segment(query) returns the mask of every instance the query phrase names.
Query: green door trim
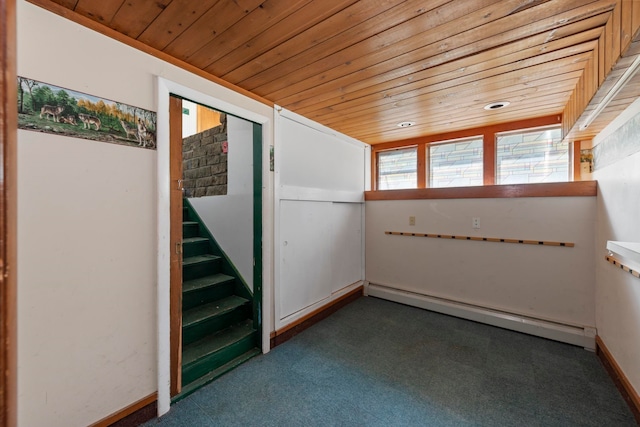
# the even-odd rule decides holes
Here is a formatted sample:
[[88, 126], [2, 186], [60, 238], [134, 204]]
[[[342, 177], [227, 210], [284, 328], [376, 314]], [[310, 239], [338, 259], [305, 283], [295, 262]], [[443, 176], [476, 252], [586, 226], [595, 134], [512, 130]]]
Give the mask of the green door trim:
[[263, 265], [262, 258], [262, 234], [263, 230], [262, 223], [262, 155], [263, 151], [262, 146], [262, 125], [257, 123], [253, 123], [253, 191], [254, 195], [253, 200], [253, 234], [254, 238], [253, 245], [254, 262], [253, 281], [254, 294], [253, 303], [253, 311], [254, 327], [258, 332], [258, 347], [262, 349], [262, 283], [262, 269]]

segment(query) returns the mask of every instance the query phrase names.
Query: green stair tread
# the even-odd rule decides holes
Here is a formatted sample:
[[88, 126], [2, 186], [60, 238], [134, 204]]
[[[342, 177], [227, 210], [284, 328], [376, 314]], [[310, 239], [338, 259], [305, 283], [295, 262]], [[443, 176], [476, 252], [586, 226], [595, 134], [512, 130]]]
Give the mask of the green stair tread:
[[204, 242], [208, 242], [209, 240], [208, 238], [200, 237], [191, 237], [189, 238], [183, 238], [183, 241], [182, 239], [183, 244], [188, 243]]
[[189, 310], [183, 313], [183, 327], [190, 327], [203, 321], [223, 314], [231, 311], [249, 302], [247, 299], [234, 295], [233, 295], [210, 303], [204, 304]]
[[203, 254], [205, 255], [199, 255], [191, 257], [184, 258], [183, 261], [183, 266], [195, 265], [196, 264], [204, 262], [213, 261], [220, 259], [220, 257], [218, 256], [207, 254]]
[[182, 361], [183, 370], [184, 368], [204, 357], [217, 352], [247, 337], [256, 332], [253, 326], [253, 322], [250, 318], [216, 334], [208, 336], [200, 340], [188, 345], [183, 348]]
[[235, 280], [234, 277], [220, 273], [216, 274], [202, 277], [186, 281], [183, 282], [183, 293], [186, 293], [203, 289], [212, 286], [230, 281]]
[[256, 348], [253, 348], [210, 372], [188, 384], [182, 387], [180, 394], [172, 398], [172, 403], [174, 403], [189, 395], [201, 387], [220, 377], [250, 359], [261, 353], [260, 349]]

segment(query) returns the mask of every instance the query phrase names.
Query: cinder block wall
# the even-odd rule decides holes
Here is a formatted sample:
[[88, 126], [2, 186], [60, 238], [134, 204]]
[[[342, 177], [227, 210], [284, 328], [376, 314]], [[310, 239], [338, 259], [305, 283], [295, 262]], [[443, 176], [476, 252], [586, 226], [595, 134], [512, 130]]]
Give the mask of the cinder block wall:
[[185, 197], [200, 197], [227, 194], [227, 153], [223, 153], [222, 146], [227, 140], [227, 123], [226, 114], [220, 114], [221, 125], [183, 139], [183, 170]]

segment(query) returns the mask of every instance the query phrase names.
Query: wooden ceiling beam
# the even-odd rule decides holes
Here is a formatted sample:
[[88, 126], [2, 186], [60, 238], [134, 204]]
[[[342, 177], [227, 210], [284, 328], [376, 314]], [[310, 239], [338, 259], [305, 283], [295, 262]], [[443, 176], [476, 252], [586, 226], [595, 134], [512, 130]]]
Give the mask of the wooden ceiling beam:
[[373, 127], [361, 130], [359, 136], [364, 141], [376, 145], [380, 143], [413, 137], [418, 137], [422, 135], [438, 133], [490, 125], [525, 119], [534, 116], [560, 115], [566, 99], [566, 97], [559, 97], [558, 102], [542, 105], [538, 103], [530, 106], [523, 106], [520, 109], [501, 113], [499, 119], [492, 115], [477, 113], [472, 114], [467, 117], [451, 115], [432, 122], [426, 122], [407, 129], [399, 128], [395, 124], [385, 127]]
[[[349, 46], [349, 39], [355, 37], [362, 37], [370, 33], [364, 32], [364, 23], [373, 21], [382, 26], [386, 19], [387, 25], [400, 25], [406, 17], [406, 13], [424, 13], [419, 4], [424, 3], [419, 0], [413, 0], [406, 2], [399, 0], [390, 0], [381, 2], [360, 1], [353, 5], [310, 28], [272, 49], [262, 53], [251, 61], [220, 77], [230, 81], [241, 82], [295, 56], [324, 44], [335, 44], [337, 49]], [[371, 34], [376, 33], [371, 29]]]
[[[416, 128], [421, 126], [432, 127], [440, 122], [451, 122], [457, 119], [470, 119], [480, 117], [488, 117], [492, 122], [505, 121], [502, 117], [507, 114], [515, 113], [520, 114], [530, 109], [539, 107], [550, 109], [550, 113], [562, 111], [549, 106], [559, 104], [565, 105], [571, 94], [570, 85], [566, 82], [575, 81], [576, 78], [552, 84], [544, 91], [531, 91], [527, 93], [511, 94], [511, 99], [519, 99], [512, 106], [500, 111], [485, 111], [483, 102], [470, 102], [462, 106], [452, 105], [437, 109], [426, 110], [415, 116]], [[367, 125], [346, 129], [350, 131], [359, 131], [363, 134], [368, 129], [372, 129], [378, 126], [387, 125], [390, 129], [397, 130], [397, 123], [403, 120], [403, 116], [391, 117], [393, 118], [373, 122]]]
[[173, 0], [163, 11], [136, 39], [158, 50], [163, 50], [186, 30], [203, 15], [207, 13], [219, 0], [199, 0], [195, 2], [192, 0]]
[[[395, 62], [395, 67], [388, 71], [380, 73], [376, 70], [366, 69], [317, 86], [311, 89], [280, 100], [280, 105], [298, 111], [302, 114], [367, 96], [382, 96], [387, 91], [402, 86], [420, 85], [422, 80], [443, 81], [457, 78], [461, 73], [470, 74], [488, 70], [508, 63], [512, 63], [589, 41], [598, 39], [608, 18], [608, 14], [602, 14], [561, 28], [568, 33], [556, 31], [544, 32], [473, 55], [468, 56], [426, 69], [420, 65], [420, 61], [399, 68]], [[583, 27], [583, 22], [591, 21], [587, 28]], [[371, 68], [377, 68], [383, 64], [377, 64]]]
[[76, 6], [79, 0], [53, 0], [54, 2], [59, 4], [66, 8], [73, 10]]
[[482, 124], [493, 124], [506, 122], [517, 119], [523, 119], [533, 115], [539, 115], [560, 114], [571, 92], [557, 90], [548, 92], [549, 96], [554, 96], [557, 101], [551, 101], [541, 102], [539, 97], [524, 101], [513, 109], [494, 114], [487, 114], [480, 105], [475, 109], [469, 108], [448, 114], [440, 114], [433, 118], [426, 114], [416, 118], [418, 124], [407, 130], [397, 127], [397, 123], [403, 120], [398, 118], [389, 122], [381, 122], [356, 129], [342, 129], [337, 126], [337, 131], [355, 134], [367, 142], [376, 144], [383, 141], [393, 140], [395, 138], [406, 138], [406, 135], [415, 136], [434, 133], [435, 129], [454, 130], [454, 125], [462, 129], [470, 127], [472, 121], [482, 122]]
[[98, 2], [91, 0], [79, 0], [73, 10], [77, 13], [81, 15], [96, 21], [105, 25], [109, 25], [112, 19], [124, 2], [126, 0], [106, 0]]
[[[486, 104], [500, 99], [496, 98], [518, 90], [538, 90], [537, 87], [547, 84], [551, 81], [558, 79], [563, 79], [564, 74], [583, 70], [585, 65], [589, 58], [590, 53], [583, 53], [568, 58], [501, 75], [493, 76], [478, 82], [471, 82], [459, 85], [454, 88], [422, 93], [416, 90], [416, 96], [381, 105], [368, 106], [360, 106], [353, 109], [340, 110], [330, 115], [322, 115], [322, 121], [331, 125], [347, 121], [360, 121], [376, 111], [386, 116], [393, 111], [400, 111], [409, 121], [414, 111], [419, 111], [432, 105], [437, 106], [450, 100], [457, 103], [474, 96]], [[309, 118], [314, 119], [320, 118], [315, 116], [311, 114]]]
[[129, 37], [110, 28], [105, 25], [81, 15], [58, 4], [50, 0], [26, 0], [29, 2], [44, 9], [70, 20], [104, 35], [148, 54], [168, 63], [176, 66], [212, 82], [266, 105], [273, 106], [273, 102], [266, 99], [203, 71], [191, 65], [168, 54]]
[[554, 101], [550, 101], [547, 97], [546, 102], [541, 102], [541, 97], [534, 97], [524, 100], [512, 109], [489, 115], [480, 105], [446, 113], [441, 111], [432, 117], [426, 113], [415, 118], [417, 124], [408, 129], [400, 128], [396, 125], [403, 119], [399, 117], [394, 120], [381, 122], [360, 128], [342, 129], [337, 126], [337, 131], [355, 134], [367, 142], [375, 144], [397, 138], [405, 138], [409, 135], [414, 136], [429, 134], [433, 133], [435, 129], [454, 130], [456, 125], [461, 129], [468, 128], [474, 120], [483, 124], [493, 124], [506, 122], [517, 119], [523, 119], [533, 115], [560, 114], [570, 94], [570, 91], [563, 91], [559, 88], [545, 93], [549, 97], [553, 97]]
[[231, 27], [237, 22], [260, 6], [264, 0], [246, 0], [242, 6], [233, 1], [221, 0], [201, 16], [176, 38], [163, 49], [163, 52], [188, 63], [192, 55], [196, 54], [201, 48]]
[[[394, 59], [395, 66], [419, 61], [423, 69], [431, 68], [456, 59], [471, 55], [516, 41], [538, 33], [547, 31], [606, 12], [610, 9], [610, 1], [599, 1], [586, 4], [579, 0], [549, 0], [539, 11], [537, 6], [511, 16], [506, 16], [481, 26], [475, 26], [461, 17], [461, 22], [454, 20], [428, 31], [421, 33], [401, 42], [387, 43], [383, 40], [369, 52], [367, 45], [356, 44], [327, 59], [317, 59], [302, 70], [298, 71], [284, 82], [280, 78], [276, 82], [255, 86], [248, 86], [241, 82], [241, 86], [274, 100], [279, 103], [281, 99], [323, 83], [354, 72], [360, 72], [382, 61]], [[500, 17], [499, 13], [507, 13], [505, 9], [492, 10], [493, 16]], [[486, 8], [479, 12], [468, 16], [474, 17], [482, 12], [490, 12]], [[290, 73], [288, 69], [278, 69], [279, 72]]]
[[464, 117], [450, 116], [442, 119], [432, 124], [426, 123], [422, 126], [416, 126], [416, 128], [402, 129], [395, 126], [377, 131], [374, 129], [364, 131], [360, 138], [365, 142], [370, 143], [374, 146], [387, 142], [414, 137], [418, 137], [425, 134], [438, 134], [451, 131], [495, 125], [501, 123], [510, 122], [516, 120], [524, 120], [530, 117], [551, 115], [560, 116], [565, 101], [561, 99], [557, 103], [549, 104], [545, 106], [537, 105], [516, 110], [502, 114], [499, 120], [489, 115], [478, 114], [474, 116]]
[[[345, 113], [360, 106], [381, 106], [424, 94], [453, 88], [469, 83], [477, 84], [493, 77], [502, 75], [523, 77], [533, 70], [533, 66], [554, 67], [553, 61], [592, 51], [596, 45], [596, 42], [587, 42], [579, 45], [515, 61], [481, 72], [474, 72], [465, 68], [463, 76], [455, 77], [461, 73], [450, 73], [446, 81], [447, 75], [440, 75], [411, 83], [398, 88], [340, 103], [340, 112]], [[301, 109], [300, 114], [310, 117], [330, 116], [335, 110], [331, 107], [327, 107], [319, 110]], [[285, 103], [284, 107], [289, 108]]]
[[244, 16], [223, 32], [217, 35], [188, 58], [190, 63], [201, 69], [206, 69], [213, 74], [217, 74], [213, 70], [207, 69], [208, 66], [241, 46], [251, 39], [272, 27], [274, 23], [278, 23], [311, 3], [311, 0], [289, 0], [285, 2], [278, 0], [266, 0], [258, 7]]
[[[335, 129], [348, 134], [355, 134], [362, 139], [371, 133], [391, 133], [395, 131], [402, 130], [407, 133], [424, 131], [424, 135], [431, 133], [430, 128], [437, 127], [442, 123], [447, 123], [481, 116], [486, 118], [488, 123], [497, 123], [509, 121], [505, 116], [515, 113], [518, 115], [527, 114], [527, 111], [539, 107], [548, 110], [537, 115], [546, 115], [562, 112], [562, 108], [549, 107], [557, 101], [564, 105], [570, 96], [572, 88], [580, 73], [575, 71], [572, 78], [555, 82], [549, 82], [542, 91], [534, 90], [513, 92], [504, 96], [516, 100], [513, 104], [503, 110], [487, 111], [483, 109], [484, 102], [471, 102], [463, 107], [450, 106], [441, 110], [430, 110], [426, 108], [418, 111], [415, 115], [408, 117], [400, 112], [392, 112], [378, 116], [373, 116], [365, 123], [350, 125], [346, 123], [333, 125]], [[407, 120], [415, 121], [417, 125], [410, 128], [399, 129], [396, 123]]]
[[133, 38], [137, 38], [163, 11], [173, 0], [156, 0], [152, 2], [135, 2], [127, 1], [122, 4], [110, 22], [109, 26], [119, 32]]
[[[283, 97], [319, 83], [318, 78], [329, 80], [405, 54], [426, 57], [448, 50], [448, 46], [455, 46], [462, 43], [448, 39], [454, 36], [474, 32], [477, 41], [478, 28], [484, 28], [501, 17], [508, 16], [519, 0], [506, 0], [502, 2], [496, 2], [492, 0], [480, 0], [472, 2], [450, 2], [412, 19], [407, 25], [377, 28], [375, 34], [370, 37], [357, 39], [358, 41], [331, 55], [321, 52], [316, 52], [315, 56], [307, 59], [308, 67], [291, 69], [300, 65], [298, 58], [293, 58], [294, 62], [286, 62], [267, 70], [269, 75], [260, 82], [244, 81], [240, 83], [243, 87], [262, 93]], [[291, 73], [296, 71], [286, 83], [274, 78], [279, 72]], [[432, 55], [415, 51], [428, 45]]]
[[311, 2], [296, 11], [277, 23], [272, 23], [268, 29], [248, 40], [245, 38], [241, 44], [205, 66], [208, 71], [219, 76], [223, 76], [241, 66], [253, 61], [264, 52], [277, 47], [310, 28], [332, 18], [334, 15], [342, 13], [356, 4], [357, 0], [335, 0], [330, 2]]

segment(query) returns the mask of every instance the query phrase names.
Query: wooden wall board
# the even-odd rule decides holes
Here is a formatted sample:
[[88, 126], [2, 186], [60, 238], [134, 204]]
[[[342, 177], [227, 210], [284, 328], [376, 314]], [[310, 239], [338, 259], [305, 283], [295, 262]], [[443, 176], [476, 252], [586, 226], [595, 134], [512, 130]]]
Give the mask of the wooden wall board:
[[0, 51], [0, 65], [3, 71], [0, 75], [0, 154], [2, 158], [0, 165], [0, 425], [10, 427], [17, 426], [17, 305], [17, 136], [17, 110], [15, 102], [17, 98], [16, 71], [17, 67], [16, 54], [16, 0], [0, 0], [0, 20], [1, 24]]

